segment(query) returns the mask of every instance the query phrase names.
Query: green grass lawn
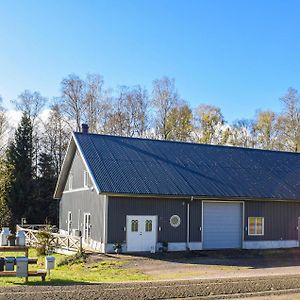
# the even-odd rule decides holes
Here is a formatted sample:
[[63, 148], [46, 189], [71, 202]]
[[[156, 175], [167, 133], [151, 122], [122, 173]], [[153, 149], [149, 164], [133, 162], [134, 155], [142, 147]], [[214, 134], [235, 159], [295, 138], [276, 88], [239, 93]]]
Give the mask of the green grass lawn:
[[[62, 284], [102, 282], [116, 282], [140, 280], [146, 280], [150, 279], [149, 276], [143, 274], [137, 270], [132, 268], [123, 268], [127, 264], [127, 260], [109, 259], [105, 259], [92, 263], [88, 263], [83, 257], [76, 258], [54, 253], [56, 260], [56, 265], [55, 270], [51, 270], [51, 275], [46, 277], [46, 282], [42, 283], [40, 277], [29, 277], [29, 281], [28, 284]], [[0, 277], [0, 286], [21, 284], [25, 284], [24, 279], [11, 277]], [[45, 269], [44, 260], [45, 262], [45, 256], [38, 256], [38, 265], [29, 265], [29, 270]], [[1, 253], [2, 256], [22, 256], [25, 254], [19, 253]], [[37, 257], [35, 249], [30, 249], [29, 253], [29, 257]], [[66, 262], [64, 264], [60, 265], [62, 262]]]

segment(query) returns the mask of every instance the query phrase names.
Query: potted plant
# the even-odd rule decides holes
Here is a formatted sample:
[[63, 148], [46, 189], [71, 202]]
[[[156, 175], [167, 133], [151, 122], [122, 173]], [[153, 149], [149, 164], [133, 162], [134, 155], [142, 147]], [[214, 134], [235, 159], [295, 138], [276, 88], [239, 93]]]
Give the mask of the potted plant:
[[118, 242], [116, 242], [115, 244], [114, 242], [113, 248], [115, 253], [117, 254], [122, 252], [122, 244]]
[[168, 242], [166, 241], [162, 241], [158, 243], [160, 243], [160, 246], [158, 250], [160, 251], [158, 252], [168, 252]]
[[161, 242], [162, 248], [162, 252], [168, 252], [168, 242], [167, 241], [163, 241]]
[[13, 234], [11, 234], [7, 237], [8, 241], [8, 246], [15, 246], [15, 244], [16, 236]]

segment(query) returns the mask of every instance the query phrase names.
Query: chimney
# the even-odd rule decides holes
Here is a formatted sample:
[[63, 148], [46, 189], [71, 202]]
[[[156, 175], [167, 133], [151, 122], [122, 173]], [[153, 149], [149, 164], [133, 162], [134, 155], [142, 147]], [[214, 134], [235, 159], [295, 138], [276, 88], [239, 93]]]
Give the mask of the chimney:
[[89, 128], [90, 127], [86, 124], [82, 124], [82, 133], [84, 134], [88, 134]]

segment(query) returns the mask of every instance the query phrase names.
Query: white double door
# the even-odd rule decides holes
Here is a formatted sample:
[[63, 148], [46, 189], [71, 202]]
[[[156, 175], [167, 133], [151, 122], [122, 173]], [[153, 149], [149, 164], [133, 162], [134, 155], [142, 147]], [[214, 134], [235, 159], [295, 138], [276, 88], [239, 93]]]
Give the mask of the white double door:
[[154, 252], [156, 247], [157, 237], [157, 216], [142, 216], [127, 216], [127, 224], [126, 228], [127, 234], [127, 251], [132, 252], [145, 251], [149, 251]]

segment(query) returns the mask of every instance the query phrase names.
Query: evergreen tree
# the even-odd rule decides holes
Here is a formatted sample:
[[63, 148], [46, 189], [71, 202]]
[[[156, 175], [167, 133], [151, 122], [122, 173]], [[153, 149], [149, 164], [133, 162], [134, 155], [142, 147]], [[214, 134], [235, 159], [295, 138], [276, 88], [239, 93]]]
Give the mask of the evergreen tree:
[[15, 133], [14, 141], [9, 146], [7, 153], [7, 161], [12, 167], [12, 176], [13, 180], [11, 183], [11, 188], [8, 194], [8, 206], [12, 213], [12, 220], [13, 224], [19, 223], [22, 217], [26, 217], [28, 222], [31, 222], [32, 217], [31, 213], [33, 204], [33, 163], [32, 165], [33, 156], [32, 133], [33, 129], [31, 121], [28, 115], [24, 112], [20, 123]]
[[12, 180], [12, 176], [11, 167], [2, 159], [0, 159], [0, 228], [5, 227], [7, 227], [11, 225], [11, 212], [8, 206], [7, 199], [8, 193], [10, 189]]
[[53, 200], [53, 195], [57, 178], [56, 179], [55, 172], [55, 167], [54, 162], [50, 154], [45, 153], [41, 153], [39, 159], [38, 169], [39, 176], [36, 182], [35, 206], [34, 207], [36, 211], [34, 214], [36, 217], [35, 222], [39, 223], [43, 223], [45, 222], [53, 224], [57, 224], [57, 201]]

